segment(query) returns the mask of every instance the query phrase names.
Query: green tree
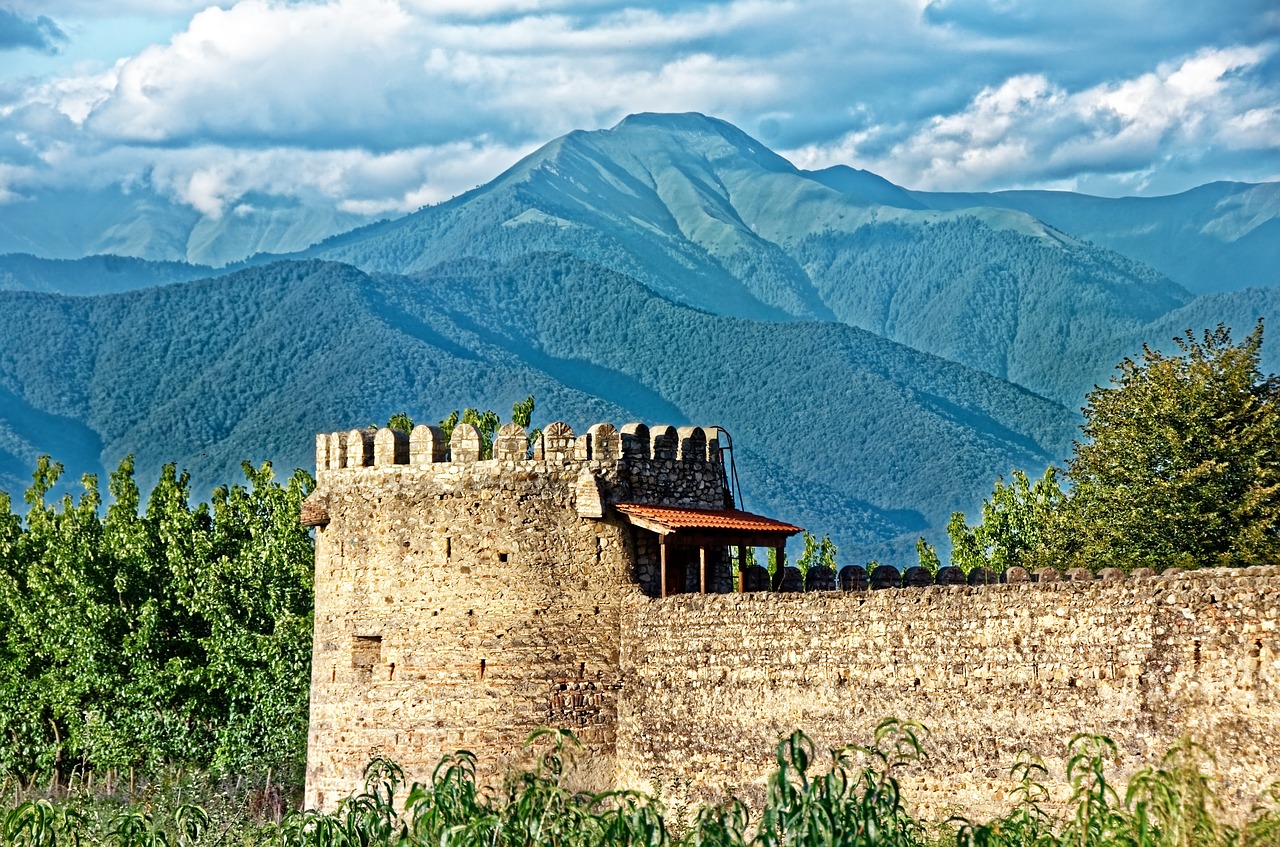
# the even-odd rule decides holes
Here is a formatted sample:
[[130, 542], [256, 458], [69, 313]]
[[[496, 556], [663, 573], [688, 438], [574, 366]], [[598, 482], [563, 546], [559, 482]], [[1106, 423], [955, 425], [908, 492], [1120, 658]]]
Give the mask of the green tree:
[[1088, 395], [1083, 430], [1086, 440], [1078, 444], [1068, 470], [1074, 489], [1070, 516], [1079, 538], [1079, 558], [1091, 567], [1241, 566], [1274, 562], [1280, 551], [1280, 380], [1262, 375], [1259, 362], [1264, 328], [1261, 321], [1241, 344], [1232, 343], [1228, 329], [1221, 325], [1198, 340], [1190, 330], [1176, 340], [1180, 353], [1170, 356], [1145, 347], [1140, 362], [1125, 358], [1108, 388], [1098, 387]]
[[476, 429], [480, 440], [480, 459], [487, 459], [492, 457], [492, 440], [500, 422], [498, 414], [491, 410], [479, 411], [473, 408], [468, 407], [460, 414], [455, 410], [439, 423], [446, 443], [451, 439], [452, 433], [459, 423], [471, 425]]
[[951, 563], [966, 573], [979, 566], [1001, 572], [1015, 566], [1033, 568], [1055, 563], [1063, 556], [1070, 545], [1070, 534], [1064, 523], [1063, 507], [1068, 497], [1058, 481], [1058, 469], [1051, 466], [1033, 484], [1024, 471], [1014, 470], [1008, 484], [1001, 478], [997, 479], [990, 497], [983, 501], [979, 525], [969, 527], [962, 512], [954, 513], [946, 526], [952, 545]]
[[527, 429], [530, 426], [532, 415], [535, 409], [535, 397], [531, 394], [523, 400], [514, 404], [512, 410], [512, 421], [518, 425]]
[[473, 408], [465, 408], [462, 414], [461, 422], [472, 426], [477, 430], [480, 440], [480, 458], [485, 459], [492, 458], [492, 441], [500, 423], [499, 415], [491, 410], [479, 411]]
[[[439, 423], [446, 443], [450, 440], [454, 428], [460, 423], [465, 423], [475, 427], [480, 437], [481, 447], [480, 458], [485, 459], [492, 458], [492, 442], [501, 422], [498, 413], [492, 410], [480, 411], [474, 408], [466, 408], [460, 413], [455, 410]], [[535, 406], [535, 397], [531, 394], [524, 399], [515, 403], [512, 409], [512, 422], [528, 429]], [[535, 431], [529, 434], [532, 444], [539, 432]]]
[[766, 566], [771, 576], [777, 575], [779, 567], [787, 567], [785, 547], [781, 552], [781, 561], [779, 561], [778, 548], [769, 547], [767, 550]]
[[144, 507], [129, 456], [109, 478], [110, 505], [103, 518], [97, 479], [86, 475], [81, 496], [48, 500], [63, 468], [42, 456], [25, 499], [29, 508], [24, 522], [11, 512], [9, 498], [0, 495], [0, 736], [0, 770], [24, 778], [173, 762], [213, 767], [217, 773], [248, 773], [264, 767], [300, 778], [305, 742], [311, 632], [312, 540], [298, 521], [299, 506], [313, 485], [309, 476], [300, 470], [284, 485], [275, 482], [269, 465], [243, 468], [250, 485], [215, 490], [212, 504], [190, 505], [189, 478], [166, 465]]
[[416, 422], [404, 412], [399, 412], [392, 415], [385, 426], [393, 430], [398, 430], [407, 433], [411, 433]]
[[460, 421], [460, 416], [459, 411], [455, 410], [439, 422], [439, 426], [442, 432], [444, 441], [446, 444], [450, 441], [453, 430]]
[[825, 566], [836, 572], [836, 561], [837, 545], [831, 540], [829, 535], [825, 535], [820, 539], [806, 531], [802, 537], [804, 548], [801, 554], [796, 561], [796, 566], [805, 577], [811, 568], [819, 566]]
[[935, 577], [941, 565], [941, 563], [935, 548], [931, 545], [922, 536], [917, 538], [916, 547], [918, 559], [918, 565], [927, 569]]

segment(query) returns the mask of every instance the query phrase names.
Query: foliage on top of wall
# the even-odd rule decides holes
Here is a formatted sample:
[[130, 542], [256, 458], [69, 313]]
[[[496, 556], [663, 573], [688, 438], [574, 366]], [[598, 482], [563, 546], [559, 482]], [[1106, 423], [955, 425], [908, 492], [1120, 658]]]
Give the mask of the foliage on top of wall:
[[[447, 444], [455, 427], [460, 423], [468, 424], [475, 427], [480, 437], [481, 446], [480, 459], [489, 459], [493, 457], [493, 439], [501, 422], [499, 414], [491, 409], [482, 412], [468, 406], [460, 414], [456, 409], [438, 423]], [[512, 422], [528, 429], [535, 407], [535, 396], [531, 393], [525, 399], [515, 402], [512, 409]], [[535, 430], [529, 434], [529, 443], [532, 444], [541, 431]], [[402, 413], [405, 420], [412, 420]], [[410, 425], [406, 432], [410, 431], [414, 428]], [[394, 420], [400, 416], [392, 416]]]

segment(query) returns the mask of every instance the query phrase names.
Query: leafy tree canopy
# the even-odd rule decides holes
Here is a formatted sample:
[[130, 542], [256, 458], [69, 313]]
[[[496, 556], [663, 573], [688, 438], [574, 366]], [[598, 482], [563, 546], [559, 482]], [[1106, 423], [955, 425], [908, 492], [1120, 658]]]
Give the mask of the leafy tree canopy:
[[415, 421], [404, 412], [399, 412], [392, 415], [389, 419], [386, 425], [389, 429], [401, 431], [407, 433], [411, 433], [415, 425]]
[[804, 549], [796, 561], [796, 566], [805, 577], [811, 568], [820, 566], [830, 568], [833, 572], [837, 570], [836, 557], [838, 550], [837, 546], [831, 539], [829, 535], [825, 535], [820, 539], [806, 531], [802, 537]]
[[1221, 325], [1197, 339], [1190, 330], [1176, 340], [1180, 352], [1171, 356], [1145, 347], [1140, 362], [1125, 358], [1108, 388], [1097, 388], [1088, 395], [1083, 430], [1086, 440], [1078, 444], [1068, 469], [1074, 488], [1070, 517], [1080, 545], [1077, 555], [1093, 567], [1241, 566], [1275, 561], [1280, 541], [1280, 379], [1261, 373], [1259, 360], [1264, 328], [1261, 319], [1252, 333], [1239, 344], [1232, 343], [1228, 329]]
[[[492, 459], [492, 442], [501, 422], [499, 414], [492, 410], [479, 411], [474, 408], [466, 408], [460, 414], [456, 409], [439, 423], [446, 443], [450, 439], [454, 428], [460, 423], [470, 424], [478, 431], [481, 444], [481, 459]], [[512, 422], [528, 429], [535, 407], [535, 397], [531, 394], [524, 399], [516, 402], [512, 409]], [[538, 431], [534, 431], [530, 436], [530, 444], [536, 438]]]
[[1051, 466], [1033, 483], [1024, 471], [1014, 470], [1009, 484], [998, 478], [991, 496], [982, 503], [981, 522], [975, 527], [968, 527], [963, 513], [953, 513], [946, 529], [952, 545], [951, 563], [967, 573], [977, 566], [1001, 572], [1018, 565], [1030, 569], [1056, 563], [1068, 542], [1063, 526], [1062, 508], [1067, 498], [1058, 480], [1058, 470]]
[[1274, 562], [1280, 553], [1280, 378], [1264, 375], [1259, 366], [1264, 327], [1260, 320], [1251, 335], [1236, 345], [1223, 324], [1198, 338], [1189, 330], [1176, 340], [1178, 353], [1167, 354], [1145, 347], [1140, 360], [1124, 359], [1108, 387], [1097, 387], [1087, 395], [1083, 435], [1068, 465], [1071, 492], [1061, 489], [1054, 467], [1032, 485], [1024, 472], [1014, 471], [1011, 484], [998, 479], [991, 497], [983, 503], [981, 523], [971, 528], [957, 512], [947, 527], [952, 544], [952, 563], [967, 571], [978, 565], [1002, 571], [1012, 566], [1073, 565], [1101, 568], [1246, 566]]
[[167, 464], [145, 505], [134, 478], [134, 458], [126, 457], [108, 481], [112, 502], [103, 515], [98, 480], [84, 476], [82, 495], [48, 501], [63, 467], [46, 457], [41, 457], [26, 495], [26, 519], [12, 512], [9, 498], [0, 494], [0, 736], [0, 772], [20, 777], [177, 763], [211, 768], [216, 774], [241, 774], [269, 768], [291, 780], [300, 777], [305, 747], [312, 619], [313, 546], [307, 531], [298, 523], [299, 506], [314, 484], [302, 470], [281, 484], [269, 466], [242, 465], [247, 484], [216, 489], [210, 503], [191, 506], [188, 476]]

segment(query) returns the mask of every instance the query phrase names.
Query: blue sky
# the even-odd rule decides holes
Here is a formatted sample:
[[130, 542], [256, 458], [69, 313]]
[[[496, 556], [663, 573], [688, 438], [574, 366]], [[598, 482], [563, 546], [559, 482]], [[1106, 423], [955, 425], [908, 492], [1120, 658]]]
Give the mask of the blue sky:
[[215, 217], [253, 193], [316, 202], [370, 215], [409, 211], [487, 181], [541, 143], [571, 130], [606, 127], [637, 111], [697, 111], [727, 119], [805, 168], [844, 164], [869, 169], [907, 187], [938, 190], [1058, 188], [1108, 195], [1173, 193], [1213, 180], [1280, 181], [1280, 6], [1272, 0], [1073, 0], [746, 0], [634, 3], [613, 0], [245, 0], [215, 4], [185, 0], [0, 0], [0, 202], [63, 187], [93, 185], [147, 186]]

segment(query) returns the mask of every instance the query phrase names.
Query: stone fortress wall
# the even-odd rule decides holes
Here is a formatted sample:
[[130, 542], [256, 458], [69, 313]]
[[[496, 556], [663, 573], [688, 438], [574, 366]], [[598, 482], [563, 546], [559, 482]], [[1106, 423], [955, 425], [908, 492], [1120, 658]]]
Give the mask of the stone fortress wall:
[[722, 796], [727, 785], [749, 801], [760, 801], [777, 739], [801, 727], [822, 750], [869, 741], [878, 721], [889, 716], [919, 721], [929, 728], [928, 761], [903, 777], [904, 794], [918, 813], [941, 819], [958, 812], [987, 817], [1009, 810], [1010, 768], [1023, 748], [1043, 757], [1063, 799], [1066, 744], [1078, 732], [1103, 733], [1119, 744], [1118, 783], [1158, 758], [1180, 737], [1189, 736], [1217, 755], [1224, 797], [1233, 816], [1245, 815], [1262, 790], [1280, 774], [1280, 567], [1197, 571], [1143, 578], [817, 592], [679, 596], [660, 600], [632, 595], [622, 614], [622, 696], [619, 701], [617, 744], [618, 783], [627, 788], [663, 787], [669, 803], [688, 804]]
[[[657, 598], [651, 536], [620, 521], [610, 504], [636, 502], [715, 509], [731, 506], [716, 429], [597, 425], [581, 437], [554, 423], [531, 449], [519, 427], [503, 428], [490, 460], [479, 460], [479, 438], [469, 426], [456, 428], [447, 453], [438, 431], [421, 426], [409, 437], [388, 430], [341, 433], [317, 438], [317, 489], [304, 507], [304, 520], [317, 526], [317, 608], [306, 802], [326, 808], [357, 787], [371, 751], [394, 757], [413, 779], [427, 779], [440, 755], [464, 747], [480, 756], [481, 778], [495, 783], [507, 765], [523, 763], [522, 741], [538, 725], [570, 728], [586, 743], [578, 778], [584, 785], [660, 789], [669, 806], [720, 798], [729, 790], [758, 801], [778, 737], [803, 728], [823, 748], [868, 741], [877, 721], [890, 715], [928, 725], [930, 758], [903, 778], [908, 801], [924, 815], [999, 814], [1009, 803], [1009, 768], [1023, 747], [1044, 757], [1055, 779], [1062, 779], [1066, 743], [1075, 732], [1102, 732], [1118, 742], [1120, 781], [1188, 735], [1216, 753], [1231, 814], [1241, 816], [1269, 781], [1280, 779], [1280, 567], [1138, 576], [1042, 573], [1037, 581], [930, 585], [927, 571], [812, 574], [808, 592], [792, 573], [778, 592], [729, 593], [728, 561], [718, 560], [717, 594]], [[959, 574], [943, 568], [938, 581], [955, 583]]]

